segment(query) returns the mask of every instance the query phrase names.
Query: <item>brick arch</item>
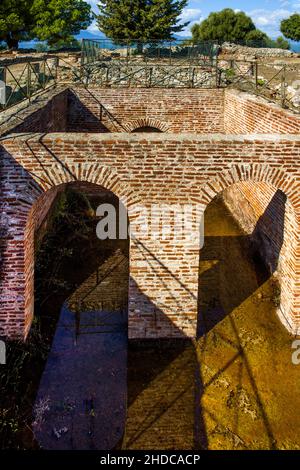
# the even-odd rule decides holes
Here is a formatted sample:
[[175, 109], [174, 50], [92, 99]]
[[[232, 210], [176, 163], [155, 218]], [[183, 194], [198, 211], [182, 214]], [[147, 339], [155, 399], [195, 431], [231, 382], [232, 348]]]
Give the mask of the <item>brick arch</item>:
[[65, 163], [54, 162], [51, 166], [51, 176], [47, 169], [43, 168], [38, 171], [31, 172], [31, 175], [39, 186], [39, 191], [36, 191], [31, 199], [31, 205], [42, 195], [46, 192], [58, 186], [69, 183], [78, 181], [90, 183], [97, 185], [114, 193], [122, 202], [128, 210], [129, 219], [131, 218], [132, 210], [136, 206], [141, 204], [140, 198], [134, 191], [127, 182], [123, 182], [115, 169], [106, 166], [102, 166], [97, 163], [92, 163], [86, 162], [69, 165]]
[[165, 122], [163, 122], [157, 119], [146, 117], [148, 118], [142, 118], [130, 121], [128, 121], [123, 125], [124, 129], [128, 132], [132, 132], [136, 129], [146, 127], [155, 128], [162, 132], [168, 132], [169, 130], [169, 125]]
[[[263, 183], [275, 191], [280, 190], [286, 197], [291, 209], [290, 213], [287, 218], [284, 213], [284, 222], [283, 233], [284, 241], [279, 256], [280, 263], [283, 267], [282, 272], [276, 272], [281, 284], [282, 292], [281, 303], [277, 310], [278, 315], [281, 321], [292, 334], [299, 334], [300, 328], [300, 321], [299, 308], [297, 300], [300, 295], [300, 288], [297, 282], [300, 275], [300, 241], [297, 235], [300, 229], [299, 218], [300, 213], [299, 198], [299, 193], [296, 180], [283, 170], [268, 165], [244, 164], [236, 164], [227, 170], [221, 173], [216, 174], [213, 180], [208, 182], [201, 188], [199, 200], [202, 214], [210, 202], [219, 194], [226, 190], [244, 183]], [[288, 229], [285, 227], [288, 222]]]
[[300, 204], [298, 201], [298, 185], [294, 177], [289, 175], [287, 172], [278, 168], [263, 164], [252, 164], [233, 164], [230, 168], [216, 174], [213, 179], [205, 183], [200, 190], [199, 203], [205, 208], [210, 201], [219, 193], [231, 185], [243, 181], [251, 180], [255, 182], [262, 182], [271, 185], [280, 190], [288, 197], [294, 208], [296, 214], [300, 213]]
[[96, 164], [84, 163], [80, 163], [70, 166], [64, 165], [63, 170], [61, 165], [55, 163], [51, 169], [52, 178], [50, 183], [46, 173], [40, 172], [34, 175], [34, 179], [39, 182], [39, 190], [37, 191], [35, 185], [29, 202], [23, 206], [22, 218], [26, 214], [26, 223], [23, 229], [24, 233], [24, 263], [25, 267], [24, 272], [24, 313], [23, 324], [24, 337], [26, 338], [30, 329], [34, 314], [34, 234], [39, 224], [46, 215], [60, 189], [70, 183], [79, 182], [88, 183], [110, 191], [117, 196], [128, 210], [129, 224], [136, 213], [135, 208], [140, 205], [140, 200], [127, 183], [122, 182], [117, 172], [110, 168], [104, 166], [100, 167]]

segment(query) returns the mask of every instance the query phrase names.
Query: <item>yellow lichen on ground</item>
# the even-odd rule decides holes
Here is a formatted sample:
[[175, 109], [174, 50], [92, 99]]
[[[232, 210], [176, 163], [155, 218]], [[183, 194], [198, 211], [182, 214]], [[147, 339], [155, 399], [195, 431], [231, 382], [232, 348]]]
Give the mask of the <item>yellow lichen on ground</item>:
[[199, 339], [182, 343], [174, 340], [165, 348], [157, 342], [143, 349], [137, 347], [134, 354], [129, 353], [128, 396], [129, 400], [124, 449], [300, 449], [300, 417], [297, 412], [300, 408], [300, 367], [292, 364], [292, 343], [294, 339], [279, 321], [276, 312], [278, 304], [278, 282], [275, 278], [266, 276], [261, 267], [255, 265], [247, 250], [247, 238], [224, 205], [220, 198], [209, 205], [205, 220], [205, 244], [200, 254], [199, 275]]

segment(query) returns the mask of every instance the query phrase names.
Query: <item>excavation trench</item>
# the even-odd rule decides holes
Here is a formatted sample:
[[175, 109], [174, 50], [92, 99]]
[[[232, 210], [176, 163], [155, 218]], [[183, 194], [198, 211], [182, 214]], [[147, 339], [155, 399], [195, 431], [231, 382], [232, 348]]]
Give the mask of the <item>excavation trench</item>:
[[[147, 449], [270, 448], [295, 445], [298, 423], [284, 435], [278, 427], [273, 408], [285, 410], [284, 424], [292, 411], [286, 407], [282, 384], [288, 373], [297, 382], [286, 355], [288, 335], [276, 317], [277, 284], [268, 273], [261, 259], [252, 254], [246, 237], [220, 198], [216, 199], [207, 207], [205, 221], [205, 244], [200, 256], [199, 271], [199, 311], [197, 340], [127, 340], [129, 252], [128, 241], [100, 241], [95, 234], [96, 219], [92, 214], [104, 196], [88, 195], [88, 210], [83, 220], [68, 218], [64, 207], [63, 221], [42, 227], [44, 233], [36, 238], [36, 322], [44, 355], [31, 354], [20, 373], [18, 390], [12, 402], [4, 404], [11, 416], [18, 420], [19, 431], [14, 434], [6, 432], [4, 441], [7, 447], [59, 449]], [[266, 374], [266, 364], [272, 359], [273, 373]], [[278, 388], [271, 408], [267, 398]], [[285, 355], [283, 366], [278, 364], [282, 350]], [[68, 238], [71, 224], [75, 236]], [[22, 395], [26, 379], [30, 385]], [[78, 196], [84, 207], [87, 201]], [[14, 408], [20, 411], [14, 417]], [[29, 373], [35, 367], [36, 374]]]

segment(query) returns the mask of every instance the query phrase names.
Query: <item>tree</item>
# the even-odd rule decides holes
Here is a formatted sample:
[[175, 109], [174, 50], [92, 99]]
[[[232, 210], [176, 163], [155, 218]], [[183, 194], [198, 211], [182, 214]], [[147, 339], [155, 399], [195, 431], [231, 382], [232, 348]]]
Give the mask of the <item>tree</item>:
[[199, 24], [195, 24], [191, 29], [194, 42], [201, 41], [214, 40], [220, 42], [220, 43], [225, 41], [236, 42], [246, 40], [247, 34], [256, 29], [252, 19], [243, 12], [236, 12], [232, 9], [226, 8], [219, 12], [214, 12], [209, 14], [208, 18]]
[[86, 29], [92, 21], [91, 8], [89, 4], [82, 0], [34, 0], [33, 5], [31, 10], [35, 20], [35, 25], [33, 29], [34, 36], [41, 40], [46, 40], [50, 46], [60, 42], [68, 44], [71, 43], [74, 35], [79, 33], [81, 29]]
[[33, 0], [1, 0], [0, 5], [0, 40], [4, 40], [9, 48], [17, 48], [19, 40], [28, 40], [33, 38], [32, 29], [34, 25], [33, 19], [30, 11], [32, 6]]
[[290, 48], [290, 43], [281, 36], [279, 36], [274, 42], [274, 47], [282, 49], [289, 50]]
[[281, 31], [286, 38], [296, 41], [300, 41], [300, 14], [295, 13], [288, 18], [284, 20], [282, 20], [281, 25]]
[[270, 41], [270, 39], [267, 34], [262, 31], [258, 29], [254, 29], [249, 32], [245, 37], [245, 39], [246, 45], [253, 46], [268, 47], [268, 45]]
[[0, 39], [6, 42], [9, 48], [17, 48], [20, 40], [27, 40], [36, 38], [40, 40], [47, 40], [50, 46], [60, 41], [70, 42], [75, 34], [79, 33], [80, 29], [86, 29], [92, 20], [91, 13], [91, 7], [84, 0], [1, 0], [0, 7]]
[[[181, 0], [177, 1], [171, 0], [100, 0], [99, 6], [100, 14], [98, 17], [98, 27], [105, 35], [115, 41], [126, 40], [140, 40], [144, 42], [148, 42], [152, 40], [166, 40], [172, 38], [173, 33], [182, 31], [188, 24], [188, 23], [178, 25], [178, 19], [183, 9], [187, 4], [189, 0]], [[140, 44], [139, 50], [141, 53], [142, 47]]]

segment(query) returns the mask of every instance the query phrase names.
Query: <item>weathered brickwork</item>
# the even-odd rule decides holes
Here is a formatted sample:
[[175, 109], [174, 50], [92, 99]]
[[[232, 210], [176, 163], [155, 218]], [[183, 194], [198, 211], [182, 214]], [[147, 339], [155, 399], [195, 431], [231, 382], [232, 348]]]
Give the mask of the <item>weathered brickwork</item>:
[[36, 104], [25, 109], [21, 114], [21, 118], [16, 120], [17, 124], [14, 128], [14, 132], [42, 132], [49, 131], [53, 132], [60, 131], [67, 131], [68, 99], [68, 92], [64, 90], [53, 95], [53, 93], [50, 94], [51, 98], [49, 100], [45, 99], [37, 100]]
[[290, 111], [285, 110], [274, 104], [270, 103], [263, 99], [250, 94], [244, 93], [234, 90], [227, 90], [223, 93], [225, 94], [224, 103], [224, 133], [229, 134], [300, 134], [300, 116], [294, 114]]
[[[300, 196], [297, 182], [300, 172], [300, 138], [296, 136], [206, 136], [167, 134], [50, 134], [30, 136], [12, 136], [3, 141], [6, 179], [13, 186], [7, 194], [6, 209], [11, 226], [10, 233], [18, 247], [18, 261], [15, 265], [4, 247], [4, 257], [7, 261], [2, 283], [7, 291], [1, 298], [1, 311], [7, 320], [9, 311], [14, 320], [14, 329], [8, 319], [4, 325], [9, 325], [10, 333], [24, 331], [24, 321], [32, 318], [33, 283], [32, 226], [35, 217], [30, 217], [25, 229], [31, 205], [43, 192], [69, 181], [83, 180], [98, 184], [110, 190], [126, 202], [131, 218], [137, 205], [142, 204], [149, 207], [153, 203], [181, 204], [196, 203], [202, 212], [215, 195], [235, 183], [242, 181], [251, 181], [255, 186], [255, 197], [251, 203], [254, 207], [262, 194], [261, 204], [257, 209], [255, 216], [257, 220], [278, 188], [285, 194], [289, 202], [286, 208], [285, 216], [288, 221], [283, 229], [287, 241], [279, 255], [279, 265], [284, 267], [283, 299], [281, 305], [281, 316], [290, 330], [295, 332], [299, 325], [300, 317], [297, 280], [299, 273], [299, 244], [297, 235], [299, 228], [299, 206]], [[197, 314], [199, 243], [190, 244], [186, 241], [154, 240], [149, 237], [142, 236], [131, 240], [130, 255], [129, 309], [129, 336], [134, 337], [193, 336], [196, 330]], [[270, 185], [272, 189], [265, 200], [265, 187], [258, 184]], [[253, 191], [248, 185], [247, 200], [252, 198]], [[24, 291], [26, 314], [24, 318]], [[25, 264], [23, 251], [25, 247]]]
[[[217, 90], [197, 89], [183, 89], [179, 91], [175, 89], [144, 89], [126, 88], [117, 90], [92, 88], [88, 90], [78, 88], [71, 90], [69, 94], [69, 106], [68, 131], [111, 132], [131, 132], [135, 129], [145, 125], [158, 128], [163, 131], [178, 133], [186, 132], [209, 133], [220, 133], [224, 131], [224, 93], [222, 89]], [[85, 128], [81, 129], [83, 124]]]
[[[278, 312], [285, 325], [294, 333], [300, 330], [299, 276], [300, 272], [299, 219], [300, 192], [298, 182], [300, 175], [300, 118], [265, 102], [231, 90], [119, 89], [80, 90], [63, 90], [30, 113], [30, 108], [4, 125], [1, 155], [1, 169], [0, 228], [1, 232], [0, 335], [11, 337], [26, 337], [33, 317], [34, 291], [34, 233], [43, 221], [58, 191], [72, 181], [90, 182], [111, 191], [127, 205], [130, 222], [135, 222], [140, 205], [150, 209], [153, 204], [181, 205], [194, 203], [201, 214], [213, 198], [225, 190], [226, 203], [246, 233], [250, 234], [269, 270], [278, 277], [281, 285], [281, 300]], [[200, 244], [200, 232], [197, 226], [192, 242], [184, 239], [156, 239], [142, 232], [130, 241], [129, 334], [130, 338], [194, 336], [196, 331], [198, 303], [198, 279]], [[136, 128], [145, 126], [156, 127], [161, 133], [133, 133]], [[161, 223], [174, 225], [174, 214], [166, 212]]]
[[239, 223], [246, 235], [249, 235], [253, 253], [258, 253], [263, 261], [269, 273], [274, 275], [279, 280], [281, 292], [280, 305], [278, 309], [278, 313], [284, 323], [289, 322], [289, 318], [284, 314], [290, 310], [295, 286], [295, 279], [291, 279], [290, 273], [292, 258], [291, 254], [297, 249], [297, 234], [295, 231], [297, 224], [296, 214], [290, 201], [282, 191], [278, 190], [272, 185], [262, 182], [244, 181], [232, 185], [225, 190], [223, 194], [224, 201], [231, 213]]

